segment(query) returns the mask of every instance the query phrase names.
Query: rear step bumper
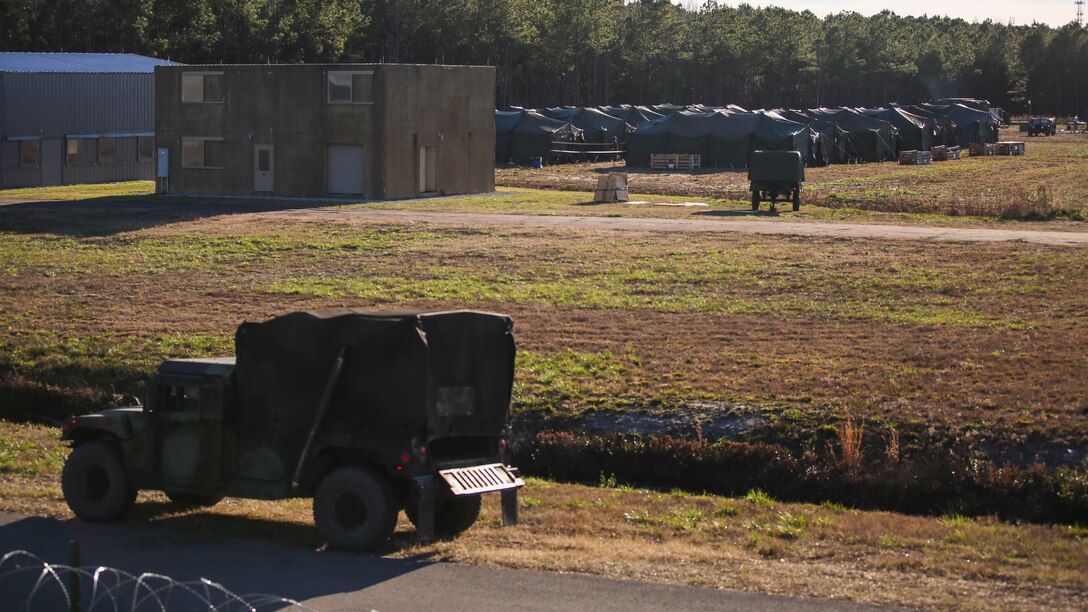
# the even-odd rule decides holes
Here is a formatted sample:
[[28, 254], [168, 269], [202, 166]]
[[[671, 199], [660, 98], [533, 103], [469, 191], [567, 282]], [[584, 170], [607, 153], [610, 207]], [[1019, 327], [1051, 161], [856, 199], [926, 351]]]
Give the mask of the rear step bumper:
[[449, 487], [452, 494], [456, 496], [474, 495], [488, 492], [501, 491], [519, 488], [526, 484], [517, 476], [517, 469], [498, 463], [493, 464], [440, 470], [439, 474]]

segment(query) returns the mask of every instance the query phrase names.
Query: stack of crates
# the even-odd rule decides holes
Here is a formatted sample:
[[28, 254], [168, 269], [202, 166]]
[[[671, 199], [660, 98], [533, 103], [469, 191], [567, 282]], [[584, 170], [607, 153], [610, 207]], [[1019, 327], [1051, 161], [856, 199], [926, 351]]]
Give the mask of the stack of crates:
[[928, 151], [909, 150], [899, 152], [899, 165], [929, 165], [933, 160], [933, 156], [932, 152]]

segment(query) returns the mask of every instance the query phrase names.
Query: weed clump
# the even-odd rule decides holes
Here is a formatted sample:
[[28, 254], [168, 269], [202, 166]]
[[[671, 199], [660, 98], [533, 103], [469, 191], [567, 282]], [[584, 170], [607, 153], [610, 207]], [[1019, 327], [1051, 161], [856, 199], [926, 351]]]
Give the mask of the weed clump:
[[[605, 488], [619, 482], [668, 490], [679, 488], [744, 497], [750, 503], [765, 507], [783, 501], [827, 502], [830, 508], [879, 508], [910, 513], [965, 517], [996, 514], [1004, 518], [1075, 524], [1088, 514], [1088, 473], [1078, 468], [1002, 465], [976, 458], [954, 444], [921, 446], [880, 453], [861, 453], [861, 428], [856, 426], [853, 434], [840, 434], [850, 443], [848, 450], [794, 453], [777, 444], [719, 441], [714, 443], [666, 436], [627, 434], [584, 435], [561, 431], [542, 431], [514, 445], [515, 461], [525, 472], [562, 480], [596, 482]], [[781, 521], [792, 534], [796, 521]], [[849, 431], [845, 423], [840, 432]]]

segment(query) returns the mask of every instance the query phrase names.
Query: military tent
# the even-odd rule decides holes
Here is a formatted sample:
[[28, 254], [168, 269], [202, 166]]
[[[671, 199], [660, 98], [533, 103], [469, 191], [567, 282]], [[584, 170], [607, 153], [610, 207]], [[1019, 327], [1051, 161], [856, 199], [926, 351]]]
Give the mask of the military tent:
[[[502, 111], [496, 112], [496, 160], [499, 164], [510, 162], [521, 164], [529, 164], [536, 158], [549, 159], [553, 141], [579, 141], [583, 138], [581, 130], [565, 122], [548, 118], [535, 111], [528, 110], [520, 112], [518, 117], [507, 115]], [[500, 131], [501, 126], [505, 131]]]
[[966, 147], [975, 142], [986, 143], [996, 142], [998, 138], [998, 128], [989, 112], [976, 110], [960, 104], [945, 105], [921, 104], [920, 107], [945, 116], [956, 122], [959, 146]]
[[521, 119], [525, 112], [524, 108], [518, 110], [496, 111], [495, 121], [496, 123], [496, 143], [495, 150], [496, 164], [505, 164], [511, 159], [510, 151], [511, 137], [513, 130]]
[[848, 133], [834, 122], [811, 117], [801, 111], [785, 109], [774, 111], [786, 119], [807, 125], [820, 135], [819, 143], [822, 155], [826, 163], [846, 163], [848, 159], [846, 148]]
[[896, 128], [886, 121], [865, 116], [851, 108], [821, 109], [808, 109], [803, 112], [813, 118], [833, 123], [845, 131], [844, 140], [844, 148], [847, 162], [876, 162], [896, 159]]
[[654, 105], [646, 107], [654, 112], [661, 115], [668, 116], [672, 115], [684, 110], [687, 110], [685, 106], [682, 106], [670, 104], [662, 104], [658, 105]]
[[627, 104], [619, 106], [599, 106], [597, 109], [609, 115], [622, 119], [633, 128], [637, 128], [639, 125], [664, 116], [643, 106], [632, 106]]
[[807, 126], [763, 113], [719, 111], [713, 112], [695, 112], [685, 110], [642, 125], [629, 138], [627, 161], [629, 166], [649, 166], [651, 153], [693, 153], [702, 156], [702, 167], [745, 168], [752, 150], [799, 150], [805, 158], [809, 157], [814, 134]]
[[975, 99], [971, 98], [941, 98], [936, 100], [932, 100], [931, 103], [937, 105], [948, 105], [961, 104], [972, 109], [989, 113], [991, 106], [988, 100]]
[[958, 146], [958, 130], [954, 121], [950, 118], [944, 115], [936, 113], [923, 107], [910, 105], [893, 105], [893, 107], [902, 109], [912, 114], [930, 119], [934, 122], [935, 134], [933, 145], [954, 146]]
[[905, 150], [916, 150], [927, 151], [931, 149], [934, 143], [936, 128], [935, 122], [931, 119], [910, 113], [903, 108], [891, 108], [869, 109], [857, 109], [867, 116], [883, 120], [888, 122], [899, 130], [898, 151]]
[[585, 142], [594, 143], [607, 143], [622, 146], [628, 133], [634, 130], [624, 119], [610, 115], [595, 108], [566, 108], [547, 108], [537, 110], [541, 114], [550, 118], [568, 123], [582, 130]]

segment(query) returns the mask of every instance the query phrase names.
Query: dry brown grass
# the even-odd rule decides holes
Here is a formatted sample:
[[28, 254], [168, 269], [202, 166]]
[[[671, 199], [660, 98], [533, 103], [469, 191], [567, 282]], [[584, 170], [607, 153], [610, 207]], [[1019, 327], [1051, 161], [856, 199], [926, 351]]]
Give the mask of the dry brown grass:
[[[695, 585], [784, 595], [839, 598], [862, 602], [939, 608], [1074, 609], [1088, 605], [1088, 536], [1083, 528], [1013, 525], [990, 519], [930, 518], [781, 502], [756, 495], [745, 499], [635, 489], [590, 487], [531, 479], [521, 494], [521, 525], [502, 529], [497, 497], [487, 497], [479, 524], [459, 538], [422, 546], [415, 544], [412, 527], [403, 516], [393, 539], [381, 554], [396, 558], [461, 562], [496, 567], [583, 573], [613, 578]], [[312, 526], [308, 499], [275, 502], [229, 499], [206, 511], [178, 510], [157, 492], [143, 492], [126, 525], [275, 541], [283, 545], [314, 549], [322, 545]], [[57, 466], [41, 470], [19, 462], [0, 476], [0, 510], [71, 518], [59, 492]], [[20, 429], [15, 435], [58, 446], [56, 429], [36, 427]], [[0, 421], [0, 440], [12, 435], [12, 425]]]
[[860, 468], [863, 462], [863, 450], [864, 424], [857, 423], [852, 414], [848, 413], [838, 429], [838, 436], [840, 447], [839, 461], [849, 470], [856, 470]]

